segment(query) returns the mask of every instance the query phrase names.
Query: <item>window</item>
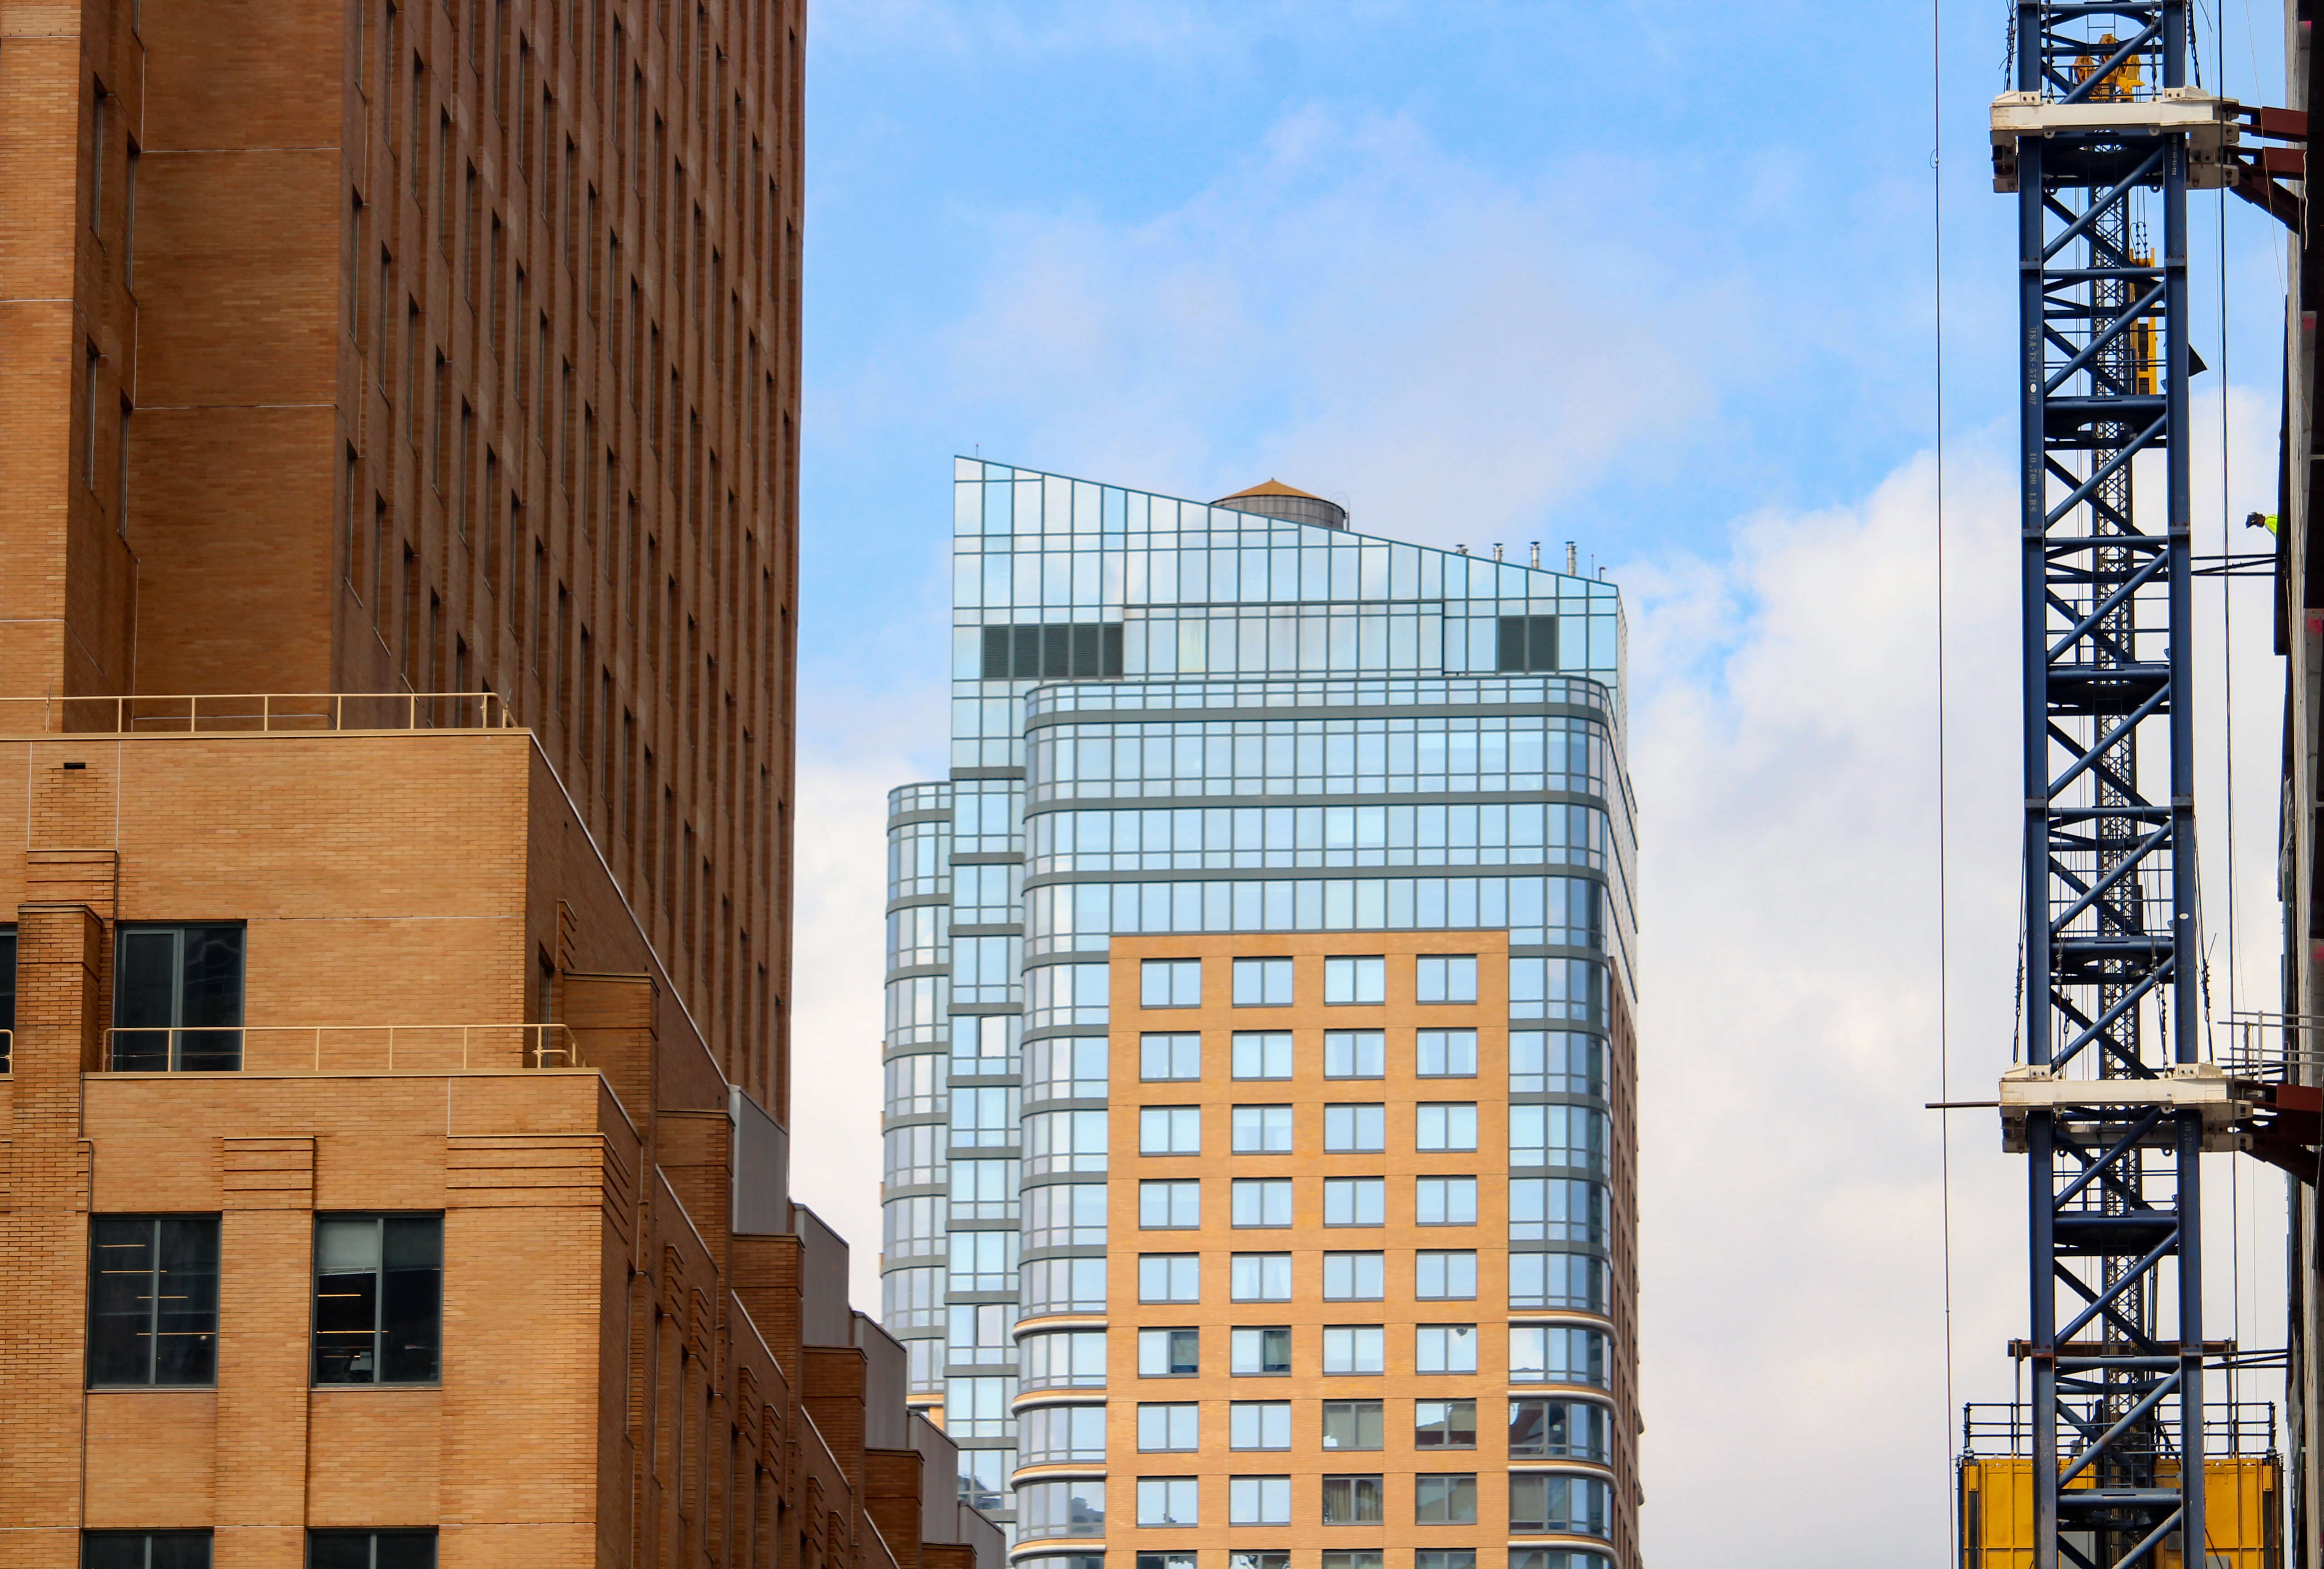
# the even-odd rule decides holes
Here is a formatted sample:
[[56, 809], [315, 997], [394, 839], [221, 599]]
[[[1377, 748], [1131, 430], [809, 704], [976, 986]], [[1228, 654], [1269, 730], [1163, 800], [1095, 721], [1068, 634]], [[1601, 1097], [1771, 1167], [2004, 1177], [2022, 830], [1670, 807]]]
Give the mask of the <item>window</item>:
[[954, 1231], [949, 1233], [949, 1287], [955, 1291], [1003, 1291], [1014, 1288], [1020, 1234], [1016, 1229], [1000, 1230]]
[[[1141, 1403], [1137, 1407], [1138, 1446], [1141, 1452], [1170, 1452], [1198, 1450], [1198, 1406], [1193, 1402], [1180, 1403]], [[1089, 1409], [1102, 1413], [1102, 1407], [1084, 1407]]]
[[[1108, 1093], [1107, 1042], [1104, 1038], [1073, 1038], [1037, 1041], [1026, 1047], [1025, 1096], [1028, 1100], [1077, 1098], [1102, 1099]], [[1009, 870], [1003, 867], [983, 868], [955, 868], [955, 877], [977, 870]]]
[[1292, 1182], [1288, 1179], [1272, 1178], [1268, 1179], [1234, 1179], [1231, 1186], [1231, 1225], [1240, 1228], [1288, 1227], [1293, 1223]]
[[1464, 1225], [1477, 1223], [1477, 1180], [1472, 1177], [1417, 1177], [1416, 1182], [1416, 1222], [1420, 1224]]
[[[1023, 1246], [1029, 1249], [1103, 1244], [1107, 1239], [1106, 1194], [1103, 1185], [1093, 1183], [1043, 1185], [1024, 1191], [1022, 1204]], [[956, 1184], [964, 1168], [973, 1164], [1001, 1164], [961, 1162], [953, 1168]]]
[[1197, 1555], [1192, 1550], [1174, 1553], [1142, 1551], [1135, 1555], [1136, 1569], [1196, 1569]]
[[1288, 1006], [1292, 1002], [1293, 961], [1287, 957], [1235, 958], [1232, 964], [1233, 1002], [1235, 1006]]
[[1148, 959], [1141, 962], [1141, 1007], [1148, 1009], [1199, 1006], [1201, 1000], [1201, 961], [1193, 959]]
[[[1229, 1569], [1289, 1569], [1289, 1554], [1286, 1551], [1238, 1550], [1231, 1550], [1229, 1556]], [[1283, 1524], [1288, 1521], [1286, 1489], [1286, 1511]]]
[[1167, 1328], [1164, 1329], [1140, 1329], [1138, 1334], [1139, 1377], [1189, 1377], [1197, 1375], [1199, 1331], [1193, 1328]]
[[1588, 1402], [1537, 1398], [1516, 1398], [1508, 1401], [1508, 1454], [1513, 1457], [1543, 1458], [1578, 1458], [1606, 1463], [1609, 1456], [1609, 1411]]
[[1200, 1056], [1201, 1036], [1194, 1033], [1145, 1033], [1140, 1036], [1140, 1078], [1145, 1081], [1199, 1080], [1201, 1076]]
[[1513, 1532], [1532, 1533], [1563, 1532], [1600, 1537], [1608, 1536], [1609, 1487], [1598, 1479], [1532, 1472], [1516, 1472], [1509, 1476], [1509, 1527]]
[[954, 1438], [1006, 1436], [1011, 1425], [1008, 1407], [1017, 1390], [1018, 1379], [1003, 1376], [949, 1377], [945, 1381], [945, 1431]]
[[316, 1220], [316, 1278], [313, 1322], [314, 1380], [318, 1384], [434, 1382], [440, 1374], [443, 1216], [437, 1215], [322, 1215]]
[[1510, 1034], [1510, 1088], [1513, 1093], [1565, 1093], [1604, 1098], [1603, 1044], [1595, 1038], [1573, 1031], [1513, 1030]]
[[1003, 1148], [1017, 1141], [1020, 1091], [1013, 1086], [954, 1086], [950, 1097], [950, 1143], [953, 1148]]
[[1139, 1186], [1140, 1229], [1193, 1229], [1200, 1226], [1200, 1184], [1198, 1180], [1141, 1181]]
[[1424, 1077], [1474, 1077], [1477, 1072], [1477, 1032], [1472, 1029], [1423, 1029], [1416, 1033], [1416, 1074]]
[[1547, 672], [1558, 670], [1556, 615], [1517, 615], [1499, 617], [1497, 649], [1497, 670], [1503, 672]]
[[[1230, 1478], [1230, 1525], [1288, 1525], [1290, 1521], [1290, 1480], [1288, 1476], [1233, 1476]], [[1249, 1555], [1254, 1561], [1278, 1555], [1287, 1560], [1287, 1555]], [[1233, 1555], [1239, 1563], [1246, 1555]]]
[[1259, 1451], [1288, 1450], [1291, 1446], [1291, 1404], [1286, 1401], [1238, 1401], [1230, 1403], [1230, 1449]]
[[1288, 1301], [1292, 1295], [1291, 1255], [1287, 1253], [1257, 1253], [1237, 1252], [1231, 1258], [1231, 1299], [1236, 1301]]
[[1142, 1107], [1139, 1112], [1140, 1154], [1153, 1156], [1193, 1155], [1200, 1152], [1200, 1108], [1193, 1106], [1166, 1107]]
[[1329, 1078], [1380, 1078], [1385, 1076], [1386, 1037], [1381, 1031], [1331, 1030], [1324, 1033], [1324, 1077]]
[[1477, 1296], [1477, 1254], [1471, 1251], [1422, 1251], [1416, 1254], [1416, 1297], [1425, 1300], [1472, 1300]]
[[1017, 1539], [1027, 1541], [1047, 1537], [1101, 1537], [1104, 1534], [1105, 1483], [1102, 1479], [1074, 1479], [1031, 1483], [1018, 1488], [1014, 1494], [1019, 1513]]
[[950, 1164], [950, 1205], [953, 1217], [961, 1220], [1007, 1220], [1019, 1216], [1019, 1161], [1004, 1159], [963, 1159]]
[[1320, 1555], [1321, 1569], [1383, 1569], [1384, 1553], [1379, 1549], [1327, 1550]]
[[1289, 1031], [1236, 1031], [1232, 1037], [1232, 1076], [1239, 1080], [1288, 1079], [1292, 1076], [1292, 1037]]
[[1137, 1524], [1141, 1527], [1190, 1527], [1197, 1524], [1197, 1479], [1191, 1477], [1139, 1477], [1137, 1481]]
[[91, 1223], [88, 1382], [93, 1387], [215, 1384], [218, 1321], [219, 1218], [213, 1215], [93, 1215]]
[[1357, 1374], [1377, 1374], [1384, 1371], [1385, 1329], [1379, 1325], [1328, 1325], [1323, 1331], [1323, 1371], [1327, 1373]]
[[1102, 1405], [1037, 1407], [1019, 1414], [1020, 1463], [1028, 1465], [1074, 1462], [1102, 1463], [1105, 1457], [1105, 1407]]
[[1606, 1310], [1605, 1260], [1582, 1253], [1512, 1252], [1508, 1257], [1509, 1278], [1509, 1305], [1516, 1307], [1574, 1308], [1599, 1314]]
[[1385, 1149], [1385, 1106], [1379, 1103], [1335, 1103], [1325, 1106], [1324, 1124], [1325, 1133], [1324, 1146], [1327, 1152], [1379, 1152]]
[[948, 1362], [954, 1364], [982, 1365], [1008, 1365], [1019, 1360], [1010, 1331], [1015, 1316], [1014, 1308], [992, 1304], [957, 1303], [949, 1305], [946, 1345]]
[[1517, 1324], [1509, 1328], [1509, 1378], [1511, 1382], [1545, 1382], [1582, 1384], [1602, 1388], [1607, 1386], [1606, 1342], [1603, 1334], [1594, 1330], [1558, 1325]]
[[1476, 1403], [1473, 1399], [1422, 1399], [1415, 1402], [1415, 1448], [1474, 1449], [1477, 1442]]
[[1199, 1301], [1199, 1256], [1194, 1254], [1143, 1254], [1139, 1258], [1139, 1301], [1152, 1303], [1190, 1303]]
[[1025, 1317], [1053, 1313], [1101, 1313], [1106, 1310], [1106, 1260], [1102, 1258], [1059, 1258], [1031, 1260], [1024, 1265], [1021, 1275], [1021, 1297]]
[[1605, 1189], [1599, 1184], [1579, 1178], [1516, 1178], [1509, 1183], [1508, 1233], [1511, 1241], [1557, 1241], [1603, 1244], [1606, 1240]]
[[1289, 1153], [1292, 1149], [1292, 1108], [1287, 1105], [1237, 1105], [1231, 1108], [1232, 1150], [1237, 1153]]
[[1383, 1500], [1383, 1479], [1379, 1474], [1324, 1476], [1323, 1480], [1323, 1524], [1329, 1525], [1379, 1524], [1384, 1520]]
[[1381, 1450], [1385, 1443], [1384, 1406], [1380, 1400], [1327, 1400], [1322, 1403], [1322, 1446], [1328, 1450]]
[[1364, 1178], [1327, 1178], [1324, 1183], [1324, 1223], [1328, 1226], [1378, 1226], [1385, 1224], [1385, 1178], [1368, 1177]]
[[1291, 1331], [1287, 1326], [1267, 1327], [1236, 1327], [1230, 1332], [1231, 1373], [1236, 1376], [1269, 1376], [1288, 1375], [1291, 1371]]
[[1416, 960], [1416, 1002], [1423, 1004], [1474, 1003], [1477, 1000], [1477, 960], [1475, 955], [1422, 955]]
[[17, 931], [14, 927], [0, 927], [0, 1073], [8, 1070], [15, 1020]]
[[[1106, 1371], [1106, 1331], [1100, 1330], [1047, 1332], [1026, 1335], [1017, 1347], [1022, 1382], [1026, 1387], [1066, 1388], [1103, 1386]], [[1014, 1317], [1014, 1308], [995, 1308], [1005, 1316]], [[996, 1305], [979, 1305], [968, 1310], [981, 1312]], [[997, 1361], [1011, 1360], [1005, 1352]]]
[[1416, 1524], [1471, 1524], [1478, 1520], [1477, 1477], [1472, 1473], [1423, 1473], [1416, 1478]]
[[1107, 1167], [1108, 1112], [1098, 1110], [1040, 1112], [1022, 1118], [1023, 1174], [1028, 1177], [1068, 1172], [1104, 1172]]
[[116, 1071], [232, 1071], [242, 1066], [244, 930], [238, 924], [123, 926], [117, 933], [111, 1066]]
[[1477, 1147], [1477, 1108], [1473, 1103], [1423, 1103], [1417, 1107], [1416, 1143], [1420, 1151], [1473, 1151]]
[[[1416, 1549], [1415, 1555], [1415, 1569], [1477, 1569], [1475, 1549]], [[1527, 1569], [1518, 1562], [1526, 1554], [1511, 1554], [1511, 1569]], [[1578, 1560], [1572, 1569], [1586, 1569]]]
[[1379, 1004], [1385, 1002], [1385, 958], [1381, 956], [1342, 956], [1325, 958], [1325, 1003], [1330, 1004]]
[[1598, 1173], [1604, 1171], [1608, 1118], [1604, 1112], [1575, 1105], [1518, 1104], [1510, 1107], [1509, 1157], [1512, 1167], [1572, 1167]]
[[1379, 1300], [1384, 1297], [1384, 1254], [1378, 1252], [1334, 1251], [1323, 1255], [1323, 1296], [1326, 1300]]
[[982, 678], [988, 680], [1116, 678], [1123, 674], [1123, 628], [1118, 622], [988, 626], [983, 629]]
[[209, 1569], [212, 1563], [212, 1534], [208, 1530], [179, 1531], [140, 1531], [93, 1530], [82, 1532], [81, 1569]]
[[311, 1530], [309, 1538], [309, 1569], [435, 1569], [437, 1559], [437, 1533], [431, 1529], [420, 1530]]
[[1421, 1373], [1474, 1373], [1477, 1370], [1477, 1335], [1474, 1324], [1423, 1324], [1416, 1327], [1416, 1371]]

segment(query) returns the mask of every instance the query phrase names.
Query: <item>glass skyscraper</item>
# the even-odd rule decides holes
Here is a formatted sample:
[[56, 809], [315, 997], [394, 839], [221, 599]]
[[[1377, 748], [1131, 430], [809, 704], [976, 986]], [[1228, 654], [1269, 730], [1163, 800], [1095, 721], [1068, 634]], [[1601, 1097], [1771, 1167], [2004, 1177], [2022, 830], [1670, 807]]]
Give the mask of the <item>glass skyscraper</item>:
[[[1198, 1475], [1116, 1477], [1122, 1456], [1153, 1449], [1148, 1415], [1203, 1405], [1127, 1386], [1193, 1330], [1132, 1329], [1128, 1303], [1156, 1301], [1165, 1268], [1130, 1232], [1164, 1225], [1157, 1209], [1176, 1192], [1226, 1225], [1229, 1181], [1279, 1109], [1288, 1163], [1267, 1169], [1326, 1226], [1336, 1152], [1358, 1126], [1416, 1129], [1426, 1152], [1462, 1149], [1442, 1142], [1448, 1117], [1479, 1153], [1452, 1158], [1474, 1176], [1413, 1178], [1386, 1167], [1385, 1238], [1403, 1253], [1317, 1245], [1316, 1280], [1355, 1278], [1351, 1270], [1416, 1284], [1385, 1290], [1441, 1300], [1449, 1269], [1489, 1323], [1361, 1328], [1397, 1344], [1419, 1335], [1422, 1371], [1456, 1329], [1493, 1412], [1468, 1463], [1493, 1473], [1324, 1474], [1322, 1519], [1369, 1495], [1383, 1518], [1381, 1543], [1327, 1537], [1356, 1557], [1323, 1569], [1626, 1569], [1637, 1560], [1633, 803], [1624, 765], [1625, 623], [1613, 585], [1576, 576], [1351, 532], [1333, 504], [1272, 485], [1212, 505], [968, 459], [956, 460], [951, 777], [890, 793], [885, 1016], [883, 1322], [909, 1349], [914, 1396], [938, 1410], [963, 1451], [964, 1488], [1010, 1521], [1021, 1555], [1120, 1569], [1230, 1569], [1207, 1528], [1148, 1566], [1160, 1527], [1214, 1522], [1235, 1569], [1318, 1569], [1297, 1528], [1268, 1533], [1277, 1481], [1299, 1498], [1306, 1480], [1222, 1455], [1213, 1502]], [[1377, 1051], [1415, 1079], [1408, 1103], [1244, 1105], [1253, 1092], [1224, 1082], [1216, 1154], [1187, 1168], [1187, 1181], [1128, 1183], [1130, 1151], [1167, 1154], [1163, 1110], [1131, 1103], [1143, 1082], [1191, 1076], [1167, 1059], [1213, 1064], [1213, 1078], [1319, 1077]], [[1175, 974], [1220, 1002], [1277, 1007], [1167, 1035], [1142, 1011], [1194, 1003], [1168, 992]], [[1482, 1549], [1397, 1545], [1489, 1500]], [[1302, 1394], [1346, 1395], [1354, 1385], [1303, 1383], [1305, 1331], [1283, 1334], [1293, 1384], [1270, 1388], [1295, 1425]], [[1394, 1229], [1443, 1221], [1428, 1184], [1469, 1181], [1469, 1232]], [[1277, 1257], [1287, 1279], [1305, 1279], [1307, 1254], [1235, 1251], [1232, 1300]], [[1256, 957], [1314, 965], [1264, 999]], [[1234, 1237], [1267, 1182], [1233, 1180]], [[1325, 1008], [1380, 1001], [1417, 1010], [1370, 1020]], [[1347, 976], [1388, 974], [1385, 999], [1357, 997]], [[1417, 1180], [1424, 1195], [1401, 1220], [1394, 1186]], [[1338, 1371], [1320, 1327], [1315, 1372]], [[1170, 1254], [1206, 1280], [1207, 1253]], [[1498, 1436], [1498, 1402], [1508, 1398], [1513, 1437]]]

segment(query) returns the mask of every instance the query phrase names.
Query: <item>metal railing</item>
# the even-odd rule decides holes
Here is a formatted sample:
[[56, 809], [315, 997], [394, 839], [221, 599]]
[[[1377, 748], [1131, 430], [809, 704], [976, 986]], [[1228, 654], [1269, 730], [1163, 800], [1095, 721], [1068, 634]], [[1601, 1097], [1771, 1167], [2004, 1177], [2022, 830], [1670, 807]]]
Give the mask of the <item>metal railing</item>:
[[[2204, 1414], [2205, 1454], [2214, 1456], [2265, 1454], [2276, 1452], [2275, 1405], [2271, 1401], [2207, 1402]], [[1972, 1402], [1963, 1406], [1962, 1443], [1964, 1455], [2024, 1456], [2032, 1454], [2032, 1414], [2026, 1404]], [[2165, 1427], [2165, 1436], [2176, 1439], [2175, 1418]]]
[[2234, 1077], [2263, 1081], [2312, 1083], [2324, 1076], [2324, 1015], [2241, 1011], [2215, 1020], [2215, 1053], [2218, 1065]]
[[229, 694], [0, 697], [0, 733], [52, 734], [252, 734], [514, 728], [519, 726], [505, 700], [494, 692], [402, 693]]
[[503, 1024], [287, 1026], [186, 1029], [117, 1028], [107, 1030], [107, 1067], [114, 1072], [429, 1073], [521, 1068], [576, 1068], [586, 1066], [567, 1027], [556, 1024]]

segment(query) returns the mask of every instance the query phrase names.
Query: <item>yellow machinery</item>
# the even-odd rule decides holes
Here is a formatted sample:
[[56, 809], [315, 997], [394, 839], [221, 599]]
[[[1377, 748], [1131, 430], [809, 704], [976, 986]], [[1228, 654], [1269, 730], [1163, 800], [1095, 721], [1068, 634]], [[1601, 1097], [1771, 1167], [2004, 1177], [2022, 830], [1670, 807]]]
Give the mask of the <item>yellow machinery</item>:
[[[2273, 1454], [2218, 1456], [2207, 1462], [2204, 1496], [2209, 1545], [2201, 1569], [2283, 1569], [2280, 1459]], [[1958, 1475], [1963, 1569], [2032, 1569], [2034, 1543], [2031, 1458], [2020, 1456], [1979, 1457], [1972, 1454], [1960, 1460]], [[2160, 1569], [2187, 1569], [2174, 1536], [2153, 1558]], [[2166, 1460], [2158, 1464], [2158, 1480], [2175, 1487], [2176, 1463]], [[2070, 1491], [2090, 1486], [2087, 1474], [2067, 1484]], [[2090, 1546], [2066, 1537], [2089, 1555]]]

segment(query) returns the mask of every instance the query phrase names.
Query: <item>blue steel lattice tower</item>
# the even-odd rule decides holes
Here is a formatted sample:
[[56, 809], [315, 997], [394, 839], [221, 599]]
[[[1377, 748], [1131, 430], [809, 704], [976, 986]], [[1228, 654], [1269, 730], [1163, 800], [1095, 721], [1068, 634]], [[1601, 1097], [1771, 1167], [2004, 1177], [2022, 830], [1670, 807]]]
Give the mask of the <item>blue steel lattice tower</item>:
[[[976, 1501], [1010, 1519], [1019, 1430], [1019, 1315], [1050, 1334], [1106, 1308], [1107, 946], [1116, 934], [1506, 928], [1510, 945], [1510, 1100], [1566, 1104], [1608, 1131], [1585, 1167], [1511, 1174], [1572, 1207], [1572, 1223], [1511, 1225], [1510, 1320], [1563, 1324], [1600, 1344], [1604, 1382], [1570, 1397], [1604, 1408], [1613, 1449], [1570, 1470], [1562, 1539], [1511, 1548], [1511, 1569], [1628, 1569], [1637, 1562], [1633, 828], [1622, 756], [1624, 623], [1611, 584], [1352, 533], [1336, 505], [1274, 485], [1207, 505], [963, 458], [955, 474], [953, 770], [949, 780], [904, 786], [890, 794], [886, 1058], [883, 1321], [908, 1346], [915, 1397], [941, 1406]], [[1071, 1549], [1026, 1569], [1092, 1569], [1105, 1547], [1102, 1464], [1073, 1496]], [[1130, 1390], [1105, 1391], [1102, 1355], [1071, 1375], [1070, 1399], [1130, 1417]]]
[[[2233, 107], [2187, 84], [2188, 7], [2163, 3], [2016, 6], [2014, 88], [1993, 106], [1997, 186], [2017, 193], [2020, 217], [2025, 963], [2037, 998], [2027, 1012], [2024, 1058], [2001, 1085], [2005, 1130], [2029, 1159], [2032, 1473], [2035, 1569], [2157, 1562], [2165, 1546], [2204, 1539], [2204, 1398], [2200, 1153], [2220, 1147], [2231, 1106], [2226, 1082], [2202, 1057], [2189, 669], [2190, 587], [2186, 190], [2219, 180], [2219, 146]], [[2133, 505], [2134, 469], [2162, 479], [2160, 504]]]

